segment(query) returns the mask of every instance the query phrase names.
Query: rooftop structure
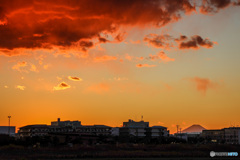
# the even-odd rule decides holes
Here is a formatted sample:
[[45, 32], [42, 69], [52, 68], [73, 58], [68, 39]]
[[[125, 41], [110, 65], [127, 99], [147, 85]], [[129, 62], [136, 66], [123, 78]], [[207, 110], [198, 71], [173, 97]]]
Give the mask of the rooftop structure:
[[77, 127], [81, 126], [81, 121], [68, 121], [70, 120], [65, 121], [61, 121], [59, 117], [57, 121], [55, 121], [51, 122], [51, 126], [55, 126], [64, 127], [69, 126], [73, 127]]
[[149, 122], [146, 122], [142, 121], [136, 122], [130, 119], [129, 120], [128, 122], [123, 122], [123, 127], [149, 127]]

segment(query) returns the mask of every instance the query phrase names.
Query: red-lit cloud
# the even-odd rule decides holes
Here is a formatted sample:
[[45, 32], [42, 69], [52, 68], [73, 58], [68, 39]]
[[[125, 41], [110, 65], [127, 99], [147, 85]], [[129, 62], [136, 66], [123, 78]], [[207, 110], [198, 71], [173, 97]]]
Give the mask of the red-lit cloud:
[[71, 86], [64, 82], [61, 82], [61, 83], [53, 88], [53, 90], [64, 90], [70, 88]]
[[[88, 57], [87, 51], [100, 43], [122, 42], [128, 34], [121, 28], [128, 27], [150, 27], [148, 26], [161, 27], [173, 22], [178, 21], [183, 15], [200, 10], [201, 13], [214, 13], [220, 10], [233, 5], [238, 5], [240, 1], [220, 0], [206, 0], [195, 2], [191, 0], [153, 0], [149, 1], [143, 0], [103, 0], [71, 0], [67, 1], [63, 0], [56, 1], [42, 0], [29, 0], [25, 1], [17, 0], [1, 0], [0, 9], [0, 54], [11, 56], [19, 54], [31, 54], [31, 52], [23, 52], [28, 49], [56, 49], [67, 52], [74, 49], [84, 52], [86, 54], [75, 54], [82, 57]], [[172, 47], [172, 37], [166, 34], [160, 35], [150, 34], [143, 39], [154, 47], [168, 49]], [[183, 42], [178, 46], [182, 49], [195, 48], [201, 46], [209, 48], [213, 46], [212, 42], [207, 39], [203, 39], [199, 36]], [[134, 43], [141, 43], [137, 39]]]
[[[99, 36], [103, 32], [108, 34], [117, 33], [119, 27], [123, 25], [134, 26], [145, 26], [149, 24], [159, 27], [163, 26], [171, 22], [179, 20], [183, 14], [196, 11], [195, 3], [189, 0], [153, 0], [149, 1], [143, 0], [120, 0], [106, 0], [102, 1], [98, 0], [79, 0], [81, 1], [73, 0], [68, 1], [62, 0], [57, 1], [40, 0], [30, 0], [26, 1], [16, 0], [11, 1], [7, 0], [2, 0], [0, 8], [0, 49], [11, 50], [17, 48], [50, 48], [54, 46], [63, 47], [76, 46], [83, 51], [85, 51], [94, 46], [93, 38], [97, 39], [101, 43], [108, 43], [107, 39]], [[215, 10], [210, 8], [216, 8], [218, 10], [229, 6], [230, 2], [226, 0], [205, 0], [204, 3], [197, 4], [199, 5], [202, 11], [211, 12]], [[122, 42], [126, 34], [124, 31], [114, 37], [115, 41]], [[150, 39], [145, 39], [155, 45], [161, 47], [164, 43], [160, 37], [156, 39], [160, 43], [152, 41], [150, 36]]]
[[219, 85], [218, 83], [214, 82], [207, 78], [203, 78], [195, 77], [191, 79], [189, 79], [193, 82], [194, 82], [196, 89], [200, 92], [204, 94], [208, 91], [206, 90], [212, 89], [216, 89]]

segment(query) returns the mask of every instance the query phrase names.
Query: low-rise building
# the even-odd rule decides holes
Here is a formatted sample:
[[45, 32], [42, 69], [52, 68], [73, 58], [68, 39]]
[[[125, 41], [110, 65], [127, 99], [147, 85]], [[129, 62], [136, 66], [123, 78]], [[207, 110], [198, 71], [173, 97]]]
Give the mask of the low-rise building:
[[152, 126], [151, 128], [150, 126], [148, 132], [150, 132], [151, 137], [163, 137], [161, 136], [165, 137], [169, 136], [169, 132], [166, 127], [160, 126]]
[[123, 122], [123, 127], [119, 128], [119, 135], [122, 136], [127, 137], [125, 136], [134, 137], [149, 137], [154, 138], [164, 136], [168, 136], [169, 134], [169, 132], [166, 127], [160, 126], [155, 126], [149, 127], [149, 122], [146, 122], [142, 121], [136, 122], [130, 119], [128, 122]]
[[76, 133], [79, 133], [81, 135], [92, 135], [101, 136], [99, 135], [107, 136], [111, 135], [111, 127], [103, 125], [89, 125], [87, 126], [81, 126], [76, 128]]
[[24, 126], [19, 128], [18, 135], [20, 137], [29, 137], [40, 136], [44, 136], [48, 135], [49, 129], [47, 125], [43, 124], [38, 124], [40, 125], [30, 125]]
[[217, 143], [224, 143], [224, 130], [222, 129], [219, 130], [217, 129], [213, 130], [203, 130], [202, 135], [202, 136], [205, 140], [205, 142], [210, 143], [208, 142]]
[[29, 125], [21, 127], [19, 129], [18, 133], [19, 137], [25, 137], [44, 136], [48, 136], [60, 134], [63, 135], [72, 135], [72, 134], [81, 136], [84, 135], [97, 136], [104, 135], [102, 136], [107, 136], [111, 135], [111, 127], [103, 125], [98, 125], [84, 126], [62, 125], [48, 125], [42, 124], [44, 125]]
[[240, 127], [231, 127], [229, 128], [224, 128], [223, 131], [224, 129], [224, 133], [225, 143], [228, 144], [240, 144]]
[[240, 127], [228, 127], [230, 128], [226, 128], [214, 130], [203, 130], [202, 135], [202, 136], [205, 140], [206, 143], [210, 143], [208, 142], [214, 143], [218, 143], [235, 144], [240, 144]]

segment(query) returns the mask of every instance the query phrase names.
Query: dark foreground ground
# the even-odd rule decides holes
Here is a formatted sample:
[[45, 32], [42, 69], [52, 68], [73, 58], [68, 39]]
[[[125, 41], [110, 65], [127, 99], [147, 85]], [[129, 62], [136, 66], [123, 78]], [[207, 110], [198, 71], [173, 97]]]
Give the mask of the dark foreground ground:
[[221, 152], [237, 152], [240, 154], [240, 145], [206, 144], [197, 145], [195, 144], [161, 144], [155, 145], [133, 144], [120, 144], [118, 145], [98, 145], [92, 146], [82, 145], [50, 147], [43, 147], [45, 148], [35, 147], [37, 148], [12, 145], [0, 146], [0, 160], [8, 159], [11, 160], [22, 160], [35, 159], [33, 160], [42, 159], [73, 159], [77, 160], [80, 159], [91, 160], [95, 159], [102, 160], [102, 159], [107, 160], [115, 159], [120, 160], [155, 160], [162, 159], [171, 160], [180, 159], [178, 160], [202, 159], [206, 160], [211, 159], [240, 159], [240, 156], [234, 157], [218, 157], [210, 158], [210, 151]]

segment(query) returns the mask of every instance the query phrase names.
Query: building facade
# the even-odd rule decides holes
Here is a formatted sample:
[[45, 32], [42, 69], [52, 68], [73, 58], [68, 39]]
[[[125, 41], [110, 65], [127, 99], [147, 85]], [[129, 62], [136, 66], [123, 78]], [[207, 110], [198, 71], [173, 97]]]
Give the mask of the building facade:
[[224, 128], [224, 133], [225, 143], [228, 144], [240, 144], [240, 127], [231, 127], [229, 128]]
[[234, 144], [240, 144], [240, 127], [228, 127], [230, 128], [225, 128], [217, 130], [203, 130], [202, 135], [202, 136], [208, 144], [209, 142], [213, 143], [217, 143]]
[[142, 121], [136, 122], [130, 119], [129, 120], [128, 122], [123, 122], [123, 127], [119, 128], [119, 136], [126, 137], [137, 137], [142, 138], [146, 137], [155, 138], [159, 137], [168, 136], [169, 134], [169, 132], [166, 127], [160, 126], [155, 126], [149, 127], [149, 122], [146, 122]]
[[25, 137], [44, 136], [48, 136], [61, 134], [62, 135], [68, 135], [72, 134], [82, 136], [82, 135], [99, 136], [107, 136], [111, 135], [111, 127], [103, 125], [99, 125], [83, 126], [79, 124], [82, 124], [78, 121], [60, 121], [60, 118], [58, 121], [50, 123], [52, 124], [50, 125], [44, 125], [46, 124], [40, 125], [29, 125], [19, 128], [18, 135], [20, 137]]

